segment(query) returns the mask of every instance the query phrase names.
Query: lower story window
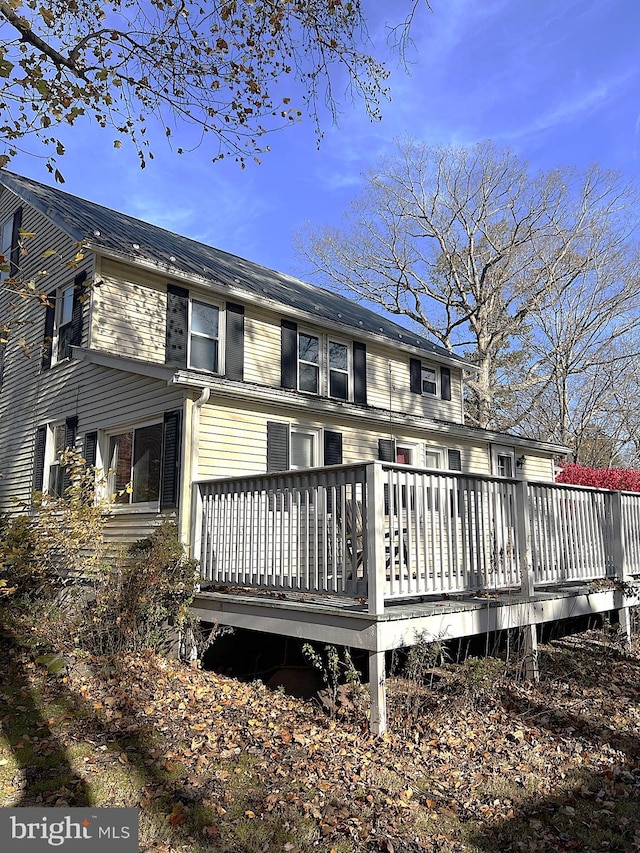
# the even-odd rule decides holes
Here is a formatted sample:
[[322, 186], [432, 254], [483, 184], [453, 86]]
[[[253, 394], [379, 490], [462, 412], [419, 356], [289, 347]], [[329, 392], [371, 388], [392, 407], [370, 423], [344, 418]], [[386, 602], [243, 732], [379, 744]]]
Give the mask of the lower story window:
[[133, 429], [110, 437], [109, 456], [109, 467], [112, 479], [111, 487], [117, 504], [157, 502], [160, 498], [160, 482], [163, 426], [158, 423]]
[[290, 439], [290, 468], [295, 469], [309, 468], [316, 466], [316, 442], [317, 436], [315, 432], [292, 429]]
[[61, 455], [65, 449], [66, 441], [66, 429], [65, 424], [56, 424], [51, 427], [51, 455], [49, 467], [49, 476], [47, 490], [48, 494], [58, 497], [63, 497], [65, 488], [64, 477], [65, 470], [61, 462]]

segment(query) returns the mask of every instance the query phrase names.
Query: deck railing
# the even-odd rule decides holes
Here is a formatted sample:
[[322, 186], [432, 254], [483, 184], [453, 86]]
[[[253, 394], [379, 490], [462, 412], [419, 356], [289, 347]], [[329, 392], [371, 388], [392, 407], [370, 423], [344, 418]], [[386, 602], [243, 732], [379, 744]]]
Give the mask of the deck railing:
[[259, 587], [277, 591], [296, 591], [367, 598], [370, 610], [380, 612], [386, 600], [443, 594], [498, 590], [583, 581], [640, 572], [640, 495], [425, 469], [379, 462], [372, 462], [196, 483], [193, 552], [201, 562], [202, 578], [220, 586]]

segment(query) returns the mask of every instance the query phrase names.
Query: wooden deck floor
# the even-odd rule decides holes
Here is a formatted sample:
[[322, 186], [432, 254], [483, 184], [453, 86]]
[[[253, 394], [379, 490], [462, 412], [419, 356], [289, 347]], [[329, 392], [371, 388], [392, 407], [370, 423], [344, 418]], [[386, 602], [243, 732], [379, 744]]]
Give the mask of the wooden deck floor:
[[564, 619], [609, 611], [640, 604], [639, 597], [626, 597], [615, 588], [597, 589], [587, 583], [537, 589], [531, 597], [525, 597], [519, 590], [444, 597], [422, 597], [417, 599], [393, 601], [379, 614], [369, 614], [365, 601], [335, 596], [279, 592], [231, 587], [204, 589], [197, 595], [193, 607], [196, 616], [202, 621], [338, 644], [372, 651], [387, 650], [414, 643], [417, 636], [451, 639]]

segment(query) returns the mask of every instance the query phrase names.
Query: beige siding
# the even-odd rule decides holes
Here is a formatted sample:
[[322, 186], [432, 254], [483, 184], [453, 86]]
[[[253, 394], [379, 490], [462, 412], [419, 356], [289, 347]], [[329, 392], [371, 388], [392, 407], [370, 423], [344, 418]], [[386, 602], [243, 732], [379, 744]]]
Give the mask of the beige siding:
[[525, 479], [534, 481], [539, 480], [548, 482], [554, 479], [554, 470], [553, 457], [549, 454], [534, 455], [535, 451], [528, 449], [522, 450], [518, 449], [517, 454], [525, 456], [524, 471], [523, 475]]
[[[240, 410], [231, 401], [215, 400], [203, 407], [200, 418], [198, 479], [205, 479], [262, 472], [266, 471], [267, 441], [267, 421], [274, 420], [318, 431], [321, 445], [323, 427], [343, 434], [343, 463], [349, 463], [374, 460], [378, 458], [378, 440], [392, 436], [387, 425], [372, 422], [354, 423], [346, 419], [333, 419], [329, 422], [319, 417], [289, 417], [281, 410], [247, 404]], [[393, 430], [393, 436], [399, 445], [412, 447], [414, 453], [413, 464], [419, 467], [424, 465], [424, 445], [428, 443], [433, 446], [460, 450], [463, 470], [475, 473], [489, 474], [488, 446], [446, 438], [435, 431], [399, 429]], [[319, 464], [323, 462], [320, 450]]]
[[245, 314], [245, 381], [273, 387], [279, 387], [281, 379], [280, 372], [280, 344], [281, 340], [280, 331], [280, 318], [272, 314], [259, 310], [252, 306], [247, 306]]
[[91, 330], [91, 342], [92, 348], [130, 358], [135, 358], [154, 363], [165, 363], [166, 307], [167, 303], [166, 286], [153, 276], [143, 278], [136, 274], [136, 281], [131, 281], [131, 273], [125, 268], [103, 260], [100, 270], [101, 285], [94, 291]]
[[[368, 403], [373, 406], [413, 415], [439, 419], [457, 423], [462, 423], [462, 386], [461, 371], [451, 367], [451, 402], [434, 397], [412, 393], [410, 389], [410, 358], [415, 357], [375, 344], [367, 344], [367, 355]], [[421, 358], [422, 362], [439, 370], [439, 365], [426, 358]]]
[[[69, 362], [62, 363], [48, 371], [40, 371], [46, 309], [37, 299], [13, 296], [3, 288], [0, 292], [0, 316], [11, 328], [5, 354], [0, 399], [0, 510], [14, 509], [16, 505], [11, 499], [28, 502], [31, 492], [32, 458], [37, 410], [49, 384], [49, 377], [62, 370]], [[86, 270], [90, 284], [93, 277], [93, 257], [89, 254], [73, 269], [65, 263], [73, 259], [80, 247], [43, 216], [20, 202], [6, 189], [0, 196], [0, 221], [6, 219], [18, 207], [22, 207], [22, 229], [34, 235], [23, 239], [26, 251], [21, 258], [21, 278], [35, 281], [38, 288], [48, 294], [71, 282], [80, 269]], [[83, 344], [87, 342], [89, 301], [84, 304]], [[57, 249], [57, 254], [45, 257], [50, 249]]]

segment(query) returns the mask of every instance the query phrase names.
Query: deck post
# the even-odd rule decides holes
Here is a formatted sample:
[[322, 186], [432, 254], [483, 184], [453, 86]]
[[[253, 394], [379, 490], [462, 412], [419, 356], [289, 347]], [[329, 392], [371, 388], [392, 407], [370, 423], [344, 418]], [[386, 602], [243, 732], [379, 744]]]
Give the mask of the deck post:
[[525, 658], [525, 674], [526, 678], [535, 682], [539, 681], [539, 666], [537, 644], [537, 627], [531, 616], [531, 602], [535, 588], [535, 577], [533, 565], [531, 542], [531, 527], [529, 509], [530, 493], [527, 481], [522, 480], [516, 483], [516, 504], [520, 575], [521, 579], [521, 592], [524, 600], [525, 616], [525, 624], [521, 627]]
[[370, 703], [370, 731], [375, 735], [382, 735], [387, 729], [386, 688], [385, 651], [370, 651], [369, 656], [369, 677]]
[[364, 531], [365, 563], [367, 585], [368, 611], [371, 615], [384, 613], [385, 585], [384, 499], [383, 469], [379, 462], [371, 462], [366, 465], [366, 527]]
[[611, 493], [611, 528], [610, 532], [612, 547], [612, 567], [614, 579], [620, 582], [624, 588], [614, 591], [614, 604], [617, 612], [618, 626], [624, 637], [626, 648], [631, 649], [631, 622], [629, 605], [625, 605], [624, 582], [630, 579], [627, 574], [627, 568], [625, 534], [622, 509], [622, 495], [620, 491]]

